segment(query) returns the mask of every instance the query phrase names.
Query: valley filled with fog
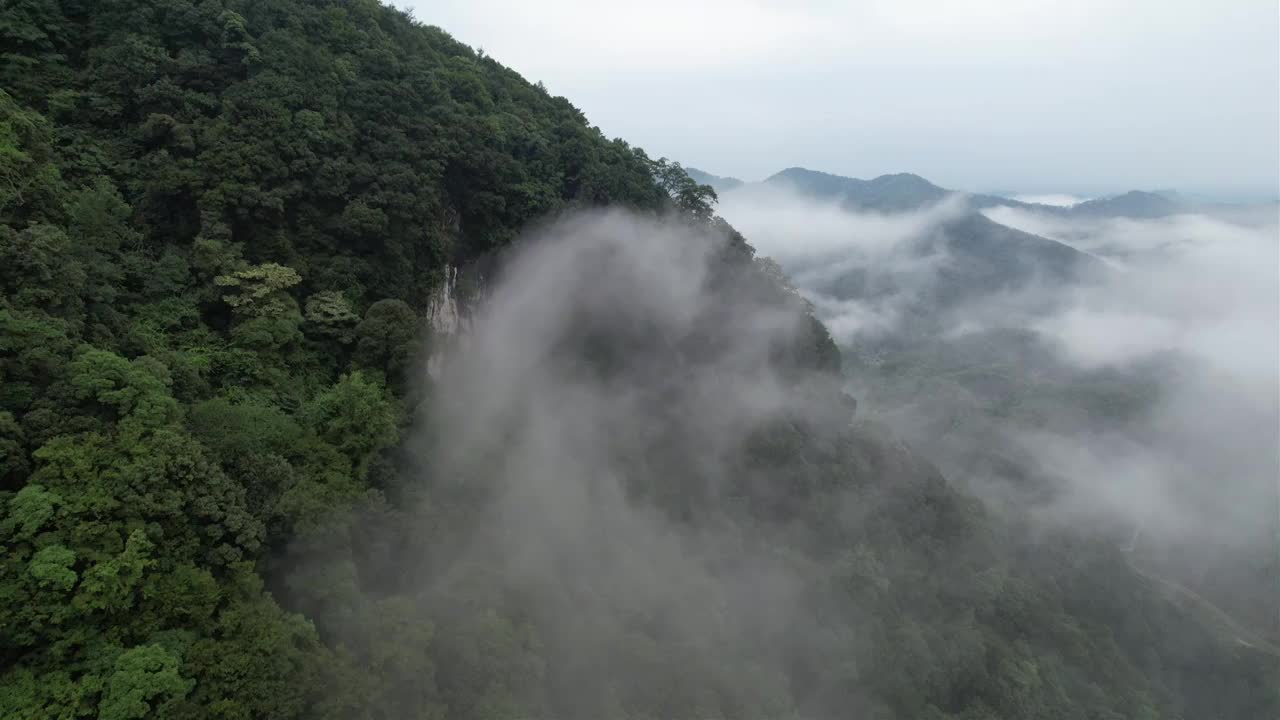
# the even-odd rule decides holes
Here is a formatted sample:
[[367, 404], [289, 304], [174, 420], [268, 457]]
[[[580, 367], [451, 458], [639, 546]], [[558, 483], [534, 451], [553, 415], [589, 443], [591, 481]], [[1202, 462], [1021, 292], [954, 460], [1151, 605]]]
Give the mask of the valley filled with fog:
[[[1276, 354], [1280, 341], [1280, 277], [1275, 204], [1199, 207], [1175, 201], [1155, 216], [1131, 217], [1123, 206], [1098, 214], [1064, 198], [1020, 198], [1003, 205], [995, 198], [952, 193], [910, 209], [867, 207], [864, 189], [815, 192], [785, 175], [721, 191], [719, 211], [787, 271], [800, 293], [813, 304], [844, 354], [846, 384], [866, 422], [883, 422], [938, 462], [947, 476], [1011, 513], [1023, 514], [1046, 526], [1069, 525], [1108, 534], [1139, 566], [1206, 596], [1273, 643], [1280, 637], [1276, 545], [1280, 523], [1277, 481], [1280, 417]], [[963, 220], [976, 214], [1003, 227], [978, 224], [988, 239], [1009, 228], [1026, 233], [980, 256]], [[1010, 254], [1024, 253], [1027, 241], [1039, 244], [1026, 266], [992, 271]]]

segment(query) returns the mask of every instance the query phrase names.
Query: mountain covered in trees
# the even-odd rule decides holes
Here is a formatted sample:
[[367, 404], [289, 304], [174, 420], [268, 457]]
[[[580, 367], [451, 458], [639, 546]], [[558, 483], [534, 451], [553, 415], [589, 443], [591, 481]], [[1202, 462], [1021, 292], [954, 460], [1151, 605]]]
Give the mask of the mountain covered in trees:
[[[962, 304], [1028, 291], [1032, 287], [1065, 287], [1091, 282], [1109, 272], [1104, 261], [1065, 243], [1001, 224], [982, 212], [1001, 199], [990, 196], [972, 196], [946, 190], [917, 175], [904, 173], [863, 180], [791, 167], [759, 183], [731, 184], [714, 176], [697, 176], [719, 192], [731, 214], [750, 216], [775, 210], [791, 214], [799, 207], [841, 223], [840, 216], [864, 218], [869, 224], [862, 228], [849, 227], [847, 240], [839, 251], [810, 254], [801, 238], [792, 247], [781, 237], [773, 240], [785, 259], [807, 258], [786, 264], [789, 273], [818, 277], [804, 281], [805, 288], [841, 302], [875, 302], [911, 297], [905, 312], [920, 319], [941, 314]], [[877, 221], [921, 225], [921, 232], [908, 232], [888, 248], [883, 248]], [[875, 258], [861, 256], [869, 246]]]
[[884, 175], [868, 180], [852, 178], [794, 167], [779, 172], [766, 179], [762, 184], [790, 187], [809, 197], [832, 200], [851, 210], [873, 210], [887, 212], [910, 210], [938, 203], [952, 193], [915, 174], [907, 173]]
[[740, 187], [746, 183], [736, 178], [718, 176], [690, 167], [685, 167], [686, 172], [695, 182], [712, 187], [718, 193], [722, 193]]
[[809, 197], [839, 202], [850, 209], [889, 211], [915, 209], [941, 201], [952, 193], [912, 173], [884, 175], [868, 180], [847, 177], [795, 167], [782, 170], [757, 183], [748, 183], [736, 178], [718, 176], [693, 168], [687, 168], [689, 175], [699, 183], [706, 184], [721, 193], [752, 186], [780, 186], [794, 189]]
[[[1109, 271], [1102, 261], [1065, 244], [999, 224], [979, 213], [962, 213], [941, 223], [921, 237], [912, 238], [893, 251], [893, 260], [879, 264], [856, 264], [817, 282], [812, 288], [839, 301], [876, 301], [911, 297], [903, 311], [919, 318], [929, 315], [943, 316], [963, 304], [1020, 292], [1034, 287], [1061, 287], [1085, 283]], [[927, 282], [922, 281], [921, 274], [929, 276]]]
[[[915, 209], [909, 182], [896, 211], [867, 209], [867, 184], [890, 186], [898, 176], [862, 181], [791, 169], [763, 183], [721, 193], [721, 211], [773, 254], [832, 329], [844, 356], [845, 373], [864, 410], [887, 422], [943, 468], [948, 478], [1000, 507], [1052, 516], [1076, 504], [1074, 522], [1092, 525], [1098, 536], [1110, 535], [1134, 566], [1210, 616], [1235, 625], [1237, 638], [1275, 648], [1280, 637], [1280, 596], [1273, 589], [1280, 570], [1275, 541], [1277, 519], [1274, 368], [1255, 375], [1244, 366], [1255, 354], [1231, 350], [1219, 340], [1228, 332], [1261, 340], [1275, 333], [1275, 205], [1216, 205], [1168, 193], [1132, 193], [1078, 204], [1073, 214], [1048, 206], [973, 207], [982, 197], [944, 194]], [[1250, 297], [1208, 295], [1214, 320], [1206, 324], [1183, 306], [1185, 289], [1198, 281], [1213, 287], [1258, 287]], [[1143, 321], [1178, 328], [1176, 336], [1142, 338]], [[1042, 237], [998, 223], [995, 219], [1046, 234]], [[1234, 430], [1205, 434], [1206, 423]], [[1204, 271], [1217, 266], [1222, 274], [1209, 281]], [[1220, 438], [1231, 435], [1233, 448], [1225, 451]]]
[[1062, 206], [1022, 201], [999, 195], [983, 193], [963, 193], [943, 188], [918, 175], [910, 173], [887, 174], [870, 179], [860, 179], [791, 166], [758, 182], [745, 182], [736, 178], [719, 176], [693, 168], [686, 168], [689, 175], [700, 184], [705, 184], [722, 193], [745, 187], [760, 186], [790, 187], [812, 198], [836, 201], [848, 209], [858, 211], [898, 212], [917, 209], [940, 202], [950, 196], [959, 194], [966, 197], [970, 206], [976, 209], [1008, 207], [1070, 218], [1159, 218], [1181, 213], [1231, 209], [1231, 205], [1193, 200], [1172, 191], [1132, 191], [1085, 200], [1074, 205]]
[[779, 270], [713, 212], [715, 191], [680, 168], [595, 130], [573, 105], [432, 27], [372, 0], [10, 0], [0, 14], [0, 537], [0, 716], [7, 718], [829, 718], [1265, 718], [1277, 713], [1276, 657], [1202, 621], [1131, 567], [1112, 543], [991, 511], [868, 418], [850, 420], [854, 403], [839, 392], [841, 358], [826, 330]]

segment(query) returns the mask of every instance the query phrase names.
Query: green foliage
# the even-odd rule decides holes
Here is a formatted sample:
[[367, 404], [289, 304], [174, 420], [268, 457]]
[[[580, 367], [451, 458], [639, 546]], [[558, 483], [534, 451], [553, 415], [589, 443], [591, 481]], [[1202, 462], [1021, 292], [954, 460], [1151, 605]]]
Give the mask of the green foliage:
[[360, 371], [344, 376], [330, 389], [317, 395], [301, 412], [302, 421], [321, 439], [347, 456], [362, 475], [373, 454], [394, 444], [398, 438], [396, 409], [381, 386], [366, 379]]
[[78, 324], [84, 320], [84, 298], [88, 275], [83, 263], [73, 256], [71, 240], [63, 228], [46, 224], [36, 224], [18, 231], [10, 227], [0, 228], [0, 284], [13, 306], [30, 308], [34, 311], [29, 317], [36, 318], [44, 315]]
[[440, 717], [444, 709], [433, 686], [432, 628], [404, 601], [349, 605], [375, 635], [398, 635], [398, 643], [326, 646], [306, 619], [282, 611], [251, 567], [270, 568], [273, 554], [334, 527], [332, 521], [378, 497], [369, 484], [389, 482], [385, 454], [400, 438], [402, 388], [408, 386], [422, 339], [419, 319], [450, 264], [465, 264], [510, 240], [530, 219], [568, 205], [619, 202], [655, 211], [671, 205], [643, 154], [590, 128], [577, 110], [445, 35], [373, 2], [329, 3], [170, 0], [128, 4], [17, 0], [0, 7], [0, 436], [0, 537], [5, 545], [0, 586], [0, 715], [9, 718], [80, 717], [375, 717], [369, 708], [392, 701], [383, 717]]
[[146, 355], [130, 361], [109, 351], [88, 349], [76, 357], [70, 364], [70, 385], [78, 398], [94, 401], [94, 406], [113, 409], [115, 418], [129, 421], [131, 429], [155, 428], [174, 421], [178, 416], [178, 406], [167, 390], [171, 382], [166, 366]]
[[308, 695], [316, 692], [314, 673], [327, 656], [312, 626], [300, 616], [285, 614], [269, 597], [256, 593], [235, 601], [220, 613], [209, 635], [194, 642], [185, 652], [184, 661], [190, 674], [201, 679], [184, 703], [170, 716], [178, 718], [221, 717], [232, 718], [277, 717], [309, 717]]
[[652, 170], [658, 185], [670, 195], [679, 208], [702, 220], [710, 220], [712, 216], [713, 206], [718, 199], [716, 192], [710, 185], [697, 184], [678, 162], [670, 163], [665, 158], [652, 162]]
[[121, 654], [115, 663], [98, 710], [98, 717], [104, 720], [134, 720], [150, 717], [165, 717], [171, 712], [171, 708], [191, 690], [195, 682], [183, 679], [179, 673], [179, 657], [159, 645], [149, 645], [131, 649]]
[[56, 219], [57, 196], [63, 189], [53, 154], [51, 129], [46, 119], [35, 111], [24, 108], [7, 92], [0, 90], [0, 218], [7, 223], [18, 223], [31, 220]]
[[8, 511], [5, 516], [4, 524], [0, 526], [7, 538], [17, 540], [31, 540], [54, 516], [57, 505], [61, 503], [61, 498], [35, 482], [25, 486], [10, 499]]
[[266, 263], [215, 278], [215, 284], [225, 289], [222, 298], [236, 313], [256, 318], [265, 317], [269, 318], [297, 312], [297, 305], [285, 291], [301, 282], [301, 277], [291, 268], [273, 263]]
[[336, 291], [329, 290], [317, 293], [309, 297], [306, 302], [305, 317], [308, 329], [316, 334], [334, 339], [343, 344], [351, 343], [355, 326], [360, 319], [344, 296]]
[[419, 338], [420, 330], [417, 316], [411, 307], [399, 300], [387, 299], [373, 304], [360, 322], [354, 329], [356, 361], [366, 367], [383, 371], [389, 377], [398, 377], [407, 370], [412, 361]]
[[75, 600], [79, 608], [89, 612], [101, 611], [118, 612], [130, 610], [134, 602], [134, 592], [142, 578], [145, 569], [154, 562], [149, 558], [154, 546], [140, 530], [134, 530], [129, 536], [124, 549], [120, 554], [105, 561], [97, 563], [86, 571]]
[[40, 587], [64, 591], [70, 590], [78, 581], [78, 577], [73, 568], [76, 559], [73, 551], [58, 545], [50, 545], [36, 552], [28, 566], [28, 571]]

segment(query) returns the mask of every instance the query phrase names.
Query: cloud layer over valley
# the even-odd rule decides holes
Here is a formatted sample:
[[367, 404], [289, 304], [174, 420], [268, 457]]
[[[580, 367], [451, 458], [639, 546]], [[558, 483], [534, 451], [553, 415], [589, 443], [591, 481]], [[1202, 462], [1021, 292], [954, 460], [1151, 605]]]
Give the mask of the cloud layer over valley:
[[[1280, 571], [1273, 548], [1280, 521], [1280, 259], [1275, 205], [1152, 218], [1080, 217], [1016, 207], [990, 207], [984, 215], [1004, 225], [1063, 243], [1106, 263], [1106, 269], [1081, 282], [1045, 282], [1043, 278], [973, 296], [958, 304], [920, 305], [951, 258], [902, 252], [922, 237], [944, 232], [962, 207], [959, 197], [939, 206], [893, 215], [852, 212], [835, 204], [781, 191], [746, 198], [737, 190], [722, 194], [721, 212], [766, 253], [776, 256], [828, 324], [845, 353], [849, 386], [869, 415], [884, 420], [936, 460], [952, 478], [1000, 503], [1024, 504], [1033, 495], [1037, 518], [1049, 523], [1087, 523], [1136, 541], [1143, 560], [1191, 582], [1224, 587], [1254, 582]], [[1268, 613], [1242, 600], [1238, 608], [1269, 624]], [[775, 214], [791, 219], [787, 226], [768, 219]], [[858, 283], [832, 281], [833, 277], [858, 277]], [[878, 283], [891, 292], [864, 292]]]

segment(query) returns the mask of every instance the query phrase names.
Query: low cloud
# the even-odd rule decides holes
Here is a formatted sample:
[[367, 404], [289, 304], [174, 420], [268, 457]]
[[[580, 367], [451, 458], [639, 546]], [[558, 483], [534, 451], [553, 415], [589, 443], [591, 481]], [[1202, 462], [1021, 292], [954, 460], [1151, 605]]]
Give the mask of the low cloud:
[[1088, 200], [1090, 198], [1073, 195], [1060, 193], [1048, 193], [1044, 194], [1025, 194], [1013, 195], [1012, 199], [1020, 202], [1046, 205], [1062, 207], [1069, 207]]
[[[924, 248], [920, 243], [934, 236], [944, 224], [960, 217], [967, 211], [964, 199], [956, 194], [937, 204], [909, 213], [852, 212], [835, 200], [816, 200], [786, 185], [750, 185], [722, 194], [718, 211], [745, 234], [761, 253], [780, 262], [802, 294], [811, 301], [838, 341], [862, 334], [891, 332], [901, 321], [903, 312], [922, 292], [936, 284], [936, 272], [947, 265], [946, 249], [934, 243]], [[857, 300], [846, 299], [832, 285], [865, 277], [870, 281]], [[865, 273], [868, 268], [876, 269], [872, 276]]]
[[1150, 220], [1125, 219], [1077, 220], [1050, 217], [1006, 208], [988, 212], [993, 219], [1060, 241], [1109, 259], [1118, 270], [1103, 286], [1074, 290], [1063, 314], [1039, 322], [1037, 329], [1060, 340], [1079, 362], [1091, 365], [1124, 363], [1158, 352], [1175, 351], [1195, 356], [1206, 368], [1258, 382], [1275, 381], [1280, 323], [1280, 248], [1275, 211], [1253, 214], [1247, 223], [1197, 213]]
[[902, 242], [919, 236], [942, 223], [960, 216], [965, 210], [963, 198], [956, 195], [939, 204], [908, 213], [850, 212], [834, 200], [814, 199], [784, 184], [769, 183], [748, 185], [722, 194], [717, 211], [746, 234], [759, 251], [785, 265], [813, 265], [832, 259], [847, 261], [853, 256], [875, 259], [898, 248]]
[[[1280, 523], [1280, 255], [1274, 210], [1240, 222], [1199, 214], [1140, 221], [1116, 219], [1068, 224], [1054, 220], [1038, 229], [1113, 257], [1123, 269], [1098, 286], [1074, 290], [1065, 297], [1061, 311], [1035, 322], [1032, 328], [1062, 349], [1062, 357], [1079, 368], [1100, 373], [1138, 373], [1142, 364], [1166, 360], [1173, 368], [1160, 379], [1158, 397], [1145, 414], [1122, 429], [1128, 444], [1110, 445], [1093, 436], [1061, 435], [1050, 464], [1075, 482], [1077, 504], [1098, 498], [1110, 513], [1128, 516], [1150, 536], [1150, 551], [1159, 553], [1163, 546], [1191, 546], [1204, 553], [1201, 564], [1244, 562], [1232, 552], [1271, 552]], [[1040, 449], [1052, 446], [1045, 438], [1037, 438]], [[1060, 452], [1064, 444], [1074, 445], [1069, 454]]]
[[[819, 634], [801, 631], [810, 613], [801, 607], [801, 591], [812, 573], [741, 522], [726, 520], [750, 495], [734, 462], [754, 432], [779, 417], [802, 417], [811, 409], [794, 389], [808, 377], [779, 368], [778, 354], [808, 328], [801, 300], [760, 293], [722, 258], [728, 238], [675, 221], [654, 221], [615, 211], [580, 215], [554, 223], [525, 241], [498, 276], [455, 353], [443, 365], [437, 393], [416, 443], [429, 459], [435, 499], [463, 495], [479, 510], [457, 534], [464, 539], [424, 561], [435, 577], [426, 595], [438, 615], [463, 617], [473, 609], [450, 609], [451, 597], [501, 606], [505, 598], [519, 597], [519, 613], [539, 629], [550, 709], [574, 716], [613, 716], [638, 703], [691, 702], [686, 696], [729, 697], [752, 708], [786, 696], [781, 663], [785, 643]], [[677, 668], [716, 667], [716, 672], [681, 677]], [[442, 644], [454, 642], [445, 626]]]
[[[849, 383], [867, 413], [879, 414], [960, 482], [1004, 507], [1031, 508], [1042, 522], [1092, 526], [1134, 543], [1145, 558], [1188, 582], [1227, 585], [1258, 580], [1230, 576], [1226, 568], [1260, 567], [1273, 552], [1280, 521], [1280, 233], [1275, 206], [1153, 219], [1081, 218], [1000, 207], [985, 212], [994, 221], [1064, 243], [1106, 261], [1111, 271], [1087, 284], [1031, 283], [1013, 292], [994, 292], [957, 306], [931, 308], [944, 331], [914, 338], [900, 313], [902, 295], [831, 298], [829, 274], [861, 274], [863, 283], [902, 274], [889, 249], [937, 226], [938, 210], [871, 218], [800, 200], [783, 212], [793, 217], [797, 239], [788, 242], [784, 228], [761, 220], [764, 208], [738, 202], [731, 192], [721, 210], [748, 237], [760, 236], [833, 328], [833, 334], [852, 359]], [[914, 273], [908, 299], [924, 296], [933, 273]]]

